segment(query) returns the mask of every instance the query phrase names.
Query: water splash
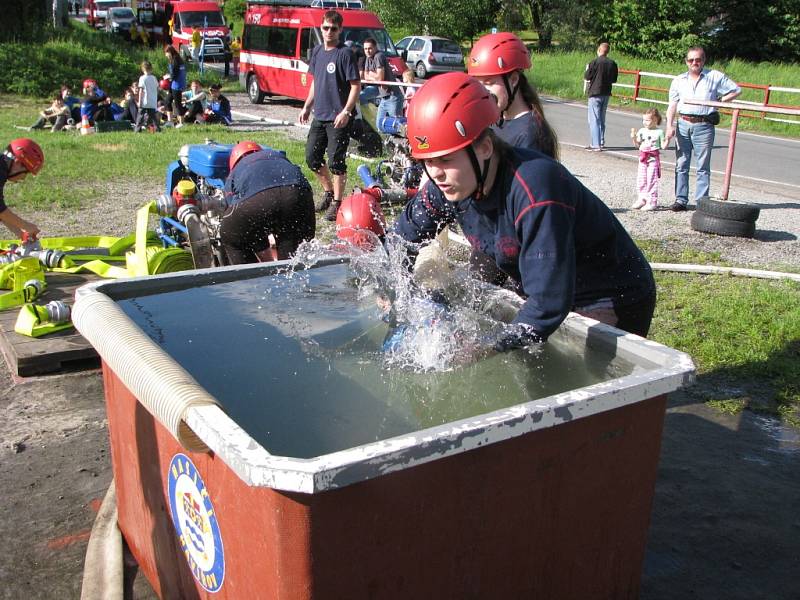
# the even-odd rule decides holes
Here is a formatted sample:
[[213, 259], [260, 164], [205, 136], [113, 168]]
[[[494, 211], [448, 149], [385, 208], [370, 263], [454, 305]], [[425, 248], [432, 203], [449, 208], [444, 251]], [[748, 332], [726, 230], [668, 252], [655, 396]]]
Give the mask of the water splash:
[[[352, 284], [358, 289], [359, 300], [374, 301], [388, 327], [382, 350], [384, 367], [424, 372], [446, 371], [471, 363], [490, 352], [491, 342], [513, 316], [514, 310], [508, 310], [507, 296], [497, 295], [498, 290], [473, 278], [466, 269], [449, 261], [443, 252], [433, 252], [390, 233], [382, 244], [376, 236], [371, 244], [354, 245], [340, 241], [325, 245], [316, 239], [301, 243], [292, 259], [287, 276], [292, 277], [295, 272], [310, 268], [325, 258], [340, 256], [348, 258]], [[412, 257], [420, 256], [421, 250], [425, 257], [425, 263], [420, 259], [416, 269], [412, 269]], [[496, 309], [501, 306], [506, 307], [505, 312]]]

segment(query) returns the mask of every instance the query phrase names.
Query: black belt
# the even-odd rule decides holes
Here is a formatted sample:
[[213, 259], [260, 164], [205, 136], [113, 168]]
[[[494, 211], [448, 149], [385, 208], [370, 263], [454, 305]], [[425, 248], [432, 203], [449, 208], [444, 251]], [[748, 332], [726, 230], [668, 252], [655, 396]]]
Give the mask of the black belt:
[[688, 122], [693, 123], [711, 122], [708, 115], [693, 115], [679, 114], [680, 118]]

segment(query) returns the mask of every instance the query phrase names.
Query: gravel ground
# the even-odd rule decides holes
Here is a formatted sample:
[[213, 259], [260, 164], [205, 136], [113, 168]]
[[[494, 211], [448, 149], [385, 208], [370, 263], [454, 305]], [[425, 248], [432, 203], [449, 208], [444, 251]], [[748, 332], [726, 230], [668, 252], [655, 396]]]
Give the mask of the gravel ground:
[[[797, 270], [800, 265], [800, 190], [788, 187], [767, 185], [733, 177], [730, 199], [755, 203], [762, 207], [754, 239], [723, 237], [695, 232], [689, 226], [692, 212], [674, 213], [665, 208], [656, 212], [644, 213], [628, 208], [635, 199], [636, 161], [613, 152], [591, 153], [569, 146], [561, 146], [562, 160], [569, 170], [610, 207], [635, 239], [661, 240], [666, 248], [678, 252], [687, 248], [718, 254], [731, 265], [778, 270]], [[135, 210], [145, 202], [161, 193], [162, 181], [143, 182], [132, 180], [109, 182], [107, 199], [78, 212], [67, 210], [55, 210], [30, 213], [29, 217], [41, 227], [45, 236], [77, 235], [89, 232], [102, 232], [108, 235], [123, 235], [134, 231]], [[230, 94], [232, 107], [238, 122], [235, 126], [248, 136], [258, 139], [259, 130], [284, 131], [293, 139], [305, 140], [307, 129], [300, 127], [290, 127], [244, 120], [239, 114], [246, 113], [257, 117], [295, 122], [301, 105], [294, 100], [274, 99], [262, 105], [251, 105], [244, 94]], [[661, 188], [662, 202], [666, 207], [672, 203], [673, 168], [667, 166], [663, 170]], [[721, 190], [722, 177], [712, 176], [712, 190]], [[350, 184], [358, 184], [353, 173]]]

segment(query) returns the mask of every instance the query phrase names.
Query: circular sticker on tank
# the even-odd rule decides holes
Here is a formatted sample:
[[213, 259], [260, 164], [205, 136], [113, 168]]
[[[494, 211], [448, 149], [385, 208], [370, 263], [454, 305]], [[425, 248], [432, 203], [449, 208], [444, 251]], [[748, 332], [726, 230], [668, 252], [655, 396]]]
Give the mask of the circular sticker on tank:
[[171, 461], [167, 475], [169, 500], [173, 524], [179, 538], [184, 555], [195, 578], [205, 590], [212, 593], [219, 591], [223, 583], [225, 569], [223, 543], [215, 512], [203, 480], [196, 467], [188, 457], [182, 454], [176, 454]]

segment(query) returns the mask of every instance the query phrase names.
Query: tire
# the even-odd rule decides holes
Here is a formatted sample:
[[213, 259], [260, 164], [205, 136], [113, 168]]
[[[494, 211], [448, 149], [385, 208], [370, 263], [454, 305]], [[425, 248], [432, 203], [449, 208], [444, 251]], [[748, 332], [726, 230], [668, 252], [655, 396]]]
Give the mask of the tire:
[[191, 62], [191, 52], [188, 51], [188, 49], [186, 45], [181, 44], [179, 47], [179, 53], [181, 57], [186, 63]]
[[247, 80], [247, 91], [249, 100], [253, 104], [262, 104], [266, 94], [260, 89], [257, 78], [255, 74], [251, 74]]
[[733, 201], [724, 201], [708, 197], [702, 197], [697, 200], [697, 210], [707, 215], [719, 218], [747, 223], [755, 223], [759, 216], [760, 212], [760, 208], [752, 204]]
[[427, 76], [427, 70], [423, 62], [418, 62], [415, 68], [415, 72], [416, 76], [420, 79], [425, 79]]
[[745, 222], [717, 217], [709, 215], [698, 210], [693, 212], [690, 223], [693, 230], [701, 232], [714, 234], [722, 236], [752, 238], [755, 231], [755, 223], [751, 222]]

